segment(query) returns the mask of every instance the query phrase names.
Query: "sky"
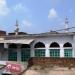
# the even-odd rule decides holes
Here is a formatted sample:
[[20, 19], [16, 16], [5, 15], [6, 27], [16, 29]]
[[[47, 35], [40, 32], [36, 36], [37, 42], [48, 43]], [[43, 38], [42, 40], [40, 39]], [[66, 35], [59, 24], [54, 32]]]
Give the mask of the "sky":
[[65, 18], [67, 15], [69, 23], [69, 27], [74, 27], [75, 25], [75, 0], [0, 0], [0, 30], [3, 30], [9, 32], [14, 32], [15, 28], [16, 20], [18, 20], [19, 26], [19, 31], [30, 33], [41, 33], [48, 32], [53, 30], [53, 31], [61, 29], [64, 29], [65, 27]]

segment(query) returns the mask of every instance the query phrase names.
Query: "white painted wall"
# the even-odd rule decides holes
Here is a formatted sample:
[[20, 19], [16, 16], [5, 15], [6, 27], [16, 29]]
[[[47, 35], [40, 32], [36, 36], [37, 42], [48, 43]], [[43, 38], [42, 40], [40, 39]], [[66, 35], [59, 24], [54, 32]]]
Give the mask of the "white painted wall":
[[[50, 56], [49, 51], [49, 47], [52, 42], [57, 42], [59, 44], [60, 48], [60, 57], [64, 57], [64, 50], [63, 45], [68, 42], [72, 44], [73, 48], [74, 46], [75, 44], [75, 42], [72, 40], [75, 40], [75, 37], [69, 35], [61, 36], [63, 35], [59, 36], [55, 35], [57, 36], [52, 36], [44, 38], [40, 38], [34, 41], [33, 46], [35, 46], [36, 43], [41, 42], [45, 44], [46, 52], [45, 51], [45, 56], [48, 57]], [[73, 49], [73, 53], [74, 51], [73, 56], [74, 58], [75, 55], [75, 49], [74, 47]], [[35, 54], [31, 54], [33, 58], [34, 55]], [[34, 52], [34, 48], [32, 49]], [[33, 51], [32, 53], [34, 53]]]
[[[60, 57], [64, 57], [64, 50], [63, 45], [67, 42], [71, 43], [73, 47], [73, 57], [75, 57], [75, 36], [67, 35], [61, 36], [63, 35], [59, 36], [55, 35], [54, 36], [44, 37], [40, 38], [40, 37], [36, 39], [35, 40], [32, 44], [31, 42], [30, 48], [31, 46], [31, 55], [30, 53], [31, 57], [34, 57], [35, 56], [34, 51], [35, 51], [34, 47], [37, 42], [41, 42], [45, 44], [45, 45], [46, 51], [45, 49], [46, 53], [45, 51], [45, 57], [50, 57], [49, 51], [49, 47], [52, 42], [57, 42], [60, 46]], [[2, 55], [0, 52], [0, 60], [8, 60], [8, 52], [6, 50], [5, 53]], [[21, 61], [21, 54], [20, 50], [17, 51], [18, 55], [18, 61]], [[6, 45], [5, 43], [5, 47], [9, 47]]]

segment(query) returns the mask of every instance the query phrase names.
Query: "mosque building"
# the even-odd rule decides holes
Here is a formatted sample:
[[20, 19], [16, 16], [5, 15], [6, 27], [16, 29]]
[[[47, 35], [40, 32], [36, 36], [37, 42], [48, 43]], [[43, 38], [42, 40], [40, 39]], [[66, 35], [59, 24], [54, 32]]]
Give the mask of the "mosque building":
[[28, 34], [24, 32], [19, 32], [18, 22], [16, 22], [16, 28], [15, 32], [11, 33], [8, 33], [8, 36], [5, 31], [0, 31], [0, 61], [20, 61], [24, 62], [30, 60], [28, 59], [36, 57], [41, 58], [39, 57], [43, 58], [41, 57], [46, 58], [44, 57], [51, 58], [49, 57], [54, 58], [74, 58], [75, 56], [75, 32], [69, 32], [67, 27], [68, 22], [66, 20], [66, 27], [65, 32], [59, 32], [53, 31], [44, 33], [36, 34]]

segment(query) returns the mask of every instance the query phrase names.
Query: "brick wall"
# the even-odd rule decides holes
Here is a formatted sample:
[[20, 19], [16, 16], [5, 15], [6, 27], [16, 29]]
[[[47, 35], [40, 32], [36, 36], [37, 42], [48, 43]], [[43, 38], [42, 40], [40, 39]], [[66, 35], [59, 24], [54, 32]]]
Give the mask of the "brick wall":
[[75, 68], [75, 58], [56, 58], [44, 57], [34, 57], [30, 58], [28, 62], [30, 66], [31, 65], [50, 65], [63, 66], [74, 66]]

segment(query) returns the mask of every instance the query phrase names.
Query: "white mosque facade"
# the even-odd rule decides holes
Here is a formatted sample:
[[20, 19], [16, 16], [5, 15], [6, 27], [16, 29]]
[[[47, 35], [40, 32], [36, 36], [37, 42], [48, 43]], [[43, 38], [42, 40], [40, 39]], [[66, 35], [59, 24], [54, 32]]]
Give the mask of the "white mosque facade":
[[5, 35], [0, 37], [0, 60], [3, 61], [27, 61], [32, 57], [47, 57], [62, 58], [74, 58], [75, 56], [75, 33], [73, 32], [63, 33], [51, 32], [47, 32], [49, 33], [34, 34], [17, 35]]

